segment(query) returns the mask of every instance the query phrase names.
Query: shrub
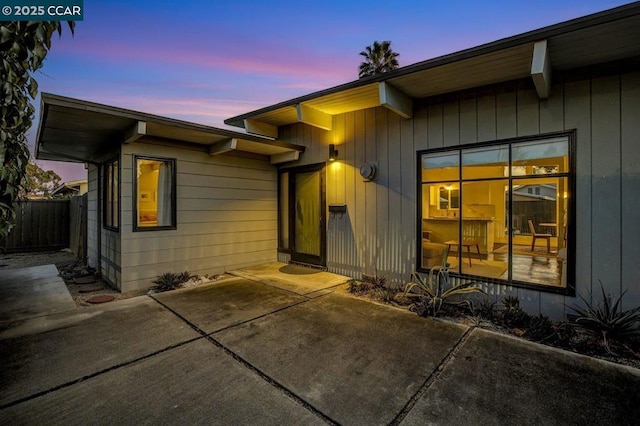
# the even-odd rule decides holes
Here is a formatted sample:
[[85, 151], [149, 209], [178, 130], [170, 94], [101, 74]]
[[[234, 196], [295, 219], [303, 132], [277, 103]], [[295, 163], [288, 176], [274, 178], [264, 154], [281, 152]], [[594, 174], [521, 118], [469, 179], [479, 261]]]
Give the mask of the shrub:
[[529, 323], [530, 315], [522, 310], [519, 303], [519, 299], [515, 296], [506, 296], [502, 298], [502, 303], [505, 309], [502, 314], [502, 321], [503, 325], [513, 328], [519, 328], [526, 327]]
[[542, 315], [535, 316], [531, 316], [529, 319], [529, 324], [527, 328], [525, 333], [526, 337], [536, 341], [541, 341], [545, 340], [549, 338], [555, 334], [554, 325], [552, 321], [546, 316]]
[[381, 288], [377, 290], [377, 292], [380, 298], [383, 302], [388, 303], [393, 302], [395, 299], [397, 294], [401, 292], [401, 290], [395, 286], [393, 287], [386, 286]]
[[347, 281], [348, 287], [348, 292], [354, 294], [358, 294], [360, 291], [360, 282], [355, 279], [351, 279]]
[[374, 291], [383, 291], [386, 289], [385, 285], [386, 281], [386, 277], [382, 276], [377, 276], [363, 275], [362, 280], [358, 281], [359, 280], [352, 279], [348, 281], [348, 292], [355, 294], [361, 294]]
[[448, 268], [435, 266], [431, 269], [426, 279], [421, 277], [417, 272], [412, 273], [412, 281], [406, 284], [404, 292], [406, 297], [414, 297], [418, 299], [410, 308], [420, 315], [425, 316], [429, 313], [434, 317], [438, 315], [443, 303], [450, 303], [446, 300], [454, 296], [478, 292], [485, 293], [482, 289], [476, 286], [474, 282], [467, 282], [455, 285], [450, 284]]
[[178, 273], [169, 272], [159, 275], [156, 279], [152, 281], [155, 285], [153, 288], [156, 292], [162, 292], [172, 290], [179, 287], [183, 283], [188, 281], [192, 278], [196, 277], [185, 270], [184, 272]]
[[518, 309], [520, 308], [519, 299], [517, 296], [504, 296], [501, 302], [505, 308], [506, 309], [508, 310], [513, 309]]
[[497, 300], [490, 300], [486, 295], [481, 299], [477, 300], [472, 304], [473, 308], [473, 314], [483, 319], [492, 320], [495, 316], [495, 305], [497, 304]]
[[380, 290], [385, 288], [386, 280], [386, 276], [368, 275], [363, 275], [362, 281], [369, 289], [376, 290]]
[[572, 323], [574, 327], [592, 332], [602, 338], [602, 343], [607, 352], [614, 355], [609, 344], [610, 339], [615, 339], [622, 342], [626, 340], [640, 336], [640, 306], [624, 311], [621, 309], [621, 301], [626, 291], [625, 291], [616, 299], [606, 296], [602, 282], [600, 282], [602, 296], [602, 300], [596, 305], [590, 304], [586, 299], [579, 295], [580, 299], [584, 302], [585, 307], [573, 306], [568, 306], [577, 316]]

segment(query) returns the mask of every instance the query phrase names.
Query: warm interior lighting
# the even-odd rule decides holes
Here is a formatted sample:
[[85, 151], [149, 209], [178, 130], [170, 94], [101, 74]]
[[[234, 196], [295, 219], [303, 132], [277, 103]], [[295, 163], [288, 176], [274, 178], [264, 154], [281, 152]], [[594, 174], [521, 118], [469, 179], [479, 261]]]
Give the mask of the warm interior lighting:
[[334, 144], [330, 144], [329, 147], [329, 161], [335, 161], [338, 155], [338, 150], [335, 149], [335, 145]]

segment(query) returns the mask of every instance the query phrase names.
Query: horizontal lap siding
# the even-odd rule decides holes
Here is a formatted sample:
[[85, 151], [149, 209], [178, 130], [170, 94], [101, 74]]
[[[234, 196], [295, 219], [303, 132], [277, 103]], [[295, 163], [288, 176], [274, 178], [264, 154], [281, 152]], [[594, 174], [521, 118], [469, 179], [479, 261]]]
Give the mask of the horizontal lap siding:
[[94, 165], [89, 165], [88, 172], [88, 184], [87, 207], [87, 261], [88, 265], [94, 268], [98, 267], [98, 198], [98, 167]]
[[[167, 141], [143, 139], [135, 143], [123, 146], [122, 163], [123, 194], [122, 211], [122, 279], [127, 289], [148, 288], [157, 275], [167, 272], [187, 271], [198, 274], [218, 274], [234, 268], [276, 260], [277, 238], [277, 202], [276, 169], [266, 159], [240, 155], [226, 155], [210, 156], [204, 148], [173, 144]], [[177, 177], [177, 230], [133, 232], [133, 154], [176, 159]]]
[[121, 256], [121, 242], [120, 233], [105, 229], [102, 225], [100, 212], [102, 208], [101, 200], [103, 195], [98, 192], [102, 190], [102, 186], [99, 181], [100, 175], [98, 166], [93, 165], [89, 165], [88, 174], [87, 215], [87, 261], [88, 265], [99, 270], [103, 278], [117, 288], [122, 289], [121, 280], [120, 260]]
[[[382, 108], [363, 110], [335, 116], [333, 131], [324, 131], [297, 124], [281, 128], [282, 140], [307, 146], [307, 150], [294, 165], [310, 164], [327, 161], [328, 143], [335, 143], [339, 151], [338, 162], [327, 165], [327, 202], [347, 205], [347, 214], [328, 215], [327, 232], [327, 257], [329, 270], [358, 277], [365, 273], [381, 275], [399, 283], [407, 280], [416, 263], [416, 150], [534, 135], [575, 129], [577, 137], [576, 198], [576, 292], [589, 297], [602, 280], [607, 292], [616, 296], [628, 288], [627, 307], [640, 304], [640, 287], [636, 265], [640, 260], [634, 237], [638, 232], [638, 210], [640, 165], [639, 96], [640, 78], [638, 72], [617, 74], [610, 72], [602, 76], [588, 73], [557, 75], [550, 99], [540, 100], [531, 81], [525, 80], [471, 90], [454, 96], [415, 101], [414, 118], [405, 120]], [[561, 318], [565, 313], [565, 306], [576, 303], [576, 298], [501, 285], [486, 285], [491, 298], [498, 299], [505, 295], [517, 295], [530, 312]], [[364, 162], [377, 162], [379, 173], [376, 182], [364, 182], [357, 171]]]
[[101, 271], [102, 277], [106, 279], [115, 286], [122, 290], [123, 290], [121, 279], [121, 242], [120, 233], [104, 229], [103, 228], [101, 239]]

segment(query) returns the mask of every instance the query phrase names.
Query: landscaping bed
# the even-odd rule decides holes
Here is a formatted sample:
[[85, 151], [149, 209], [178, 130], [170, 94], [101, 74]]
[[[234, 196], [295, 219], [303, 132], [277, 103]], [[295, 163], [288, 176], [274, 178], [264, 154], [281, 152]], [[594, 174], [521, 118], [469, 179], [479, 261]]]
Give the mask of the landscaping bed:
[[[112, 287], [93, 269], [88, 267], [69, 250], [64, 250], [0, 254], [0, 272], [4, 269], [17, 269], [54, 264], [57, 269], [77, 307], [92, 306], [89, 300], [97, 296], [106, 296], [113, 301], [126, 299], [147, 294], [153, 286], [152, 282], [148, 283], [150, 288], [123, 293]], [[199, 277], [190, 275], [189, 281], [176, 284], [175, 288], [193, 287], [232, 277], [225, 274], [212, 277], [207, 276]]]
[[[364, 280], [349, 280], [347, 291], [355, 296], [413, 311], [422, 316], [434, 317], [439, 320], [461, 323], [471, 327], [478, 327], [514, 336], [550, 346], [624, 365], [640, 369], [640, 317], [638, 308], [630, 310], [636, 312], [635, 331], [620, 337], [610, 337], [604, 340], [601, 328], [589, 329], [575, 322], [577, 315], [573, 317], [573, 321], [551, 321], [546, 316], [528, 314], [521, 309], [517, 297], [508, 296], [498, 300], [493, 300], [484, 295], [478, 294], [463, 298], [459, 293], [449, 300], [444, 301], [434, 313], [432, 299], [424, 294], [420, 296], [418, 292], [405, 292], [406, 286], [396, 287], [387, 284], [384, 277], [364, 277]], [[600, 308], [608, 308], [609, 314], [613, 314], [613, 302]], [[618, 311], [618, 317], [611, 316], [613, 320], [620, 319], [622, 313]]]
[[[163, 274], [150, 283], [148, 289], [142, 289], [124, 293], [111, 287], [96, 271], [77, 260], [73, 262], [57, 265], [60, 273], [73, 299], [77, 306], [91, 306], [95, 304], [96, 296], [100, 296], [99, 300], [114, 299], [108, 301], [122, 300], [134, 297], [182, 288], [194, 287], [226, 279], [232, 277], [227, 274], [212, 276], [205, 275], [201, 276], [190, 274], [186, 272], [176, 274], [172, 273]], [[102, 296], [110, 296], [103, 299]], [[160, 285], [156, 282], [160, 280]]]

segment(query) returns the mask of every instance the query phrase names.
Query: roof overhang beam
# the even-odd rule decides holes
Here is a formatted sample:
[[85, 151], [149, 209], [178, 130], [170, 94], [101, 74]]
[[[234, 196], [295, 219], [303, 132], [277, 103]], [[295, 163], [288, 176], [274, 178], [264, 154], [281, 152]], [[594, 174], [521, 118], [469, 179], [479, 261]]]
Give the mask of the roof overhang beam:
[[262, 136], [268, 137], [276, 139], [278, 136], [278, 127], [274, 125], [256, 120], [250, 119], [244, 119], [244, 126], [247, 133]]
[[413, 113], [413, 102], [411, 98], [401, 91], [386, 81], [378, 83], [380, 104], [402, 117], [406, 119], [411, 118]]
[[147, 135], [147, 122], [143, 121], [137, 121], [135, 124], [124, 132], [124, 144], [128, 144], [134, 142], [143, 136]]
[[332, 115], [306, 105], [302, 104], [296, 104], [297, 118], [299, 122], [303, 123], [326, 130], [332, 130], [333, 117]]
[[236, 150], [238, 146], [238, 138], [232, 138], [227, 140], [219, 142], [212, 144], [209, 148], [209, 155], [213, 156], [223, 154], [230, 151]]
[[270, 163], [273, 164], [278, 164], [298, 160], [300, 156], [300, 151], [291, 151], [287, 152], [276, 154], [270, 156]]
[[539, 98], [546, 99], [550, 97], [551, 79], [551, 65], [547, 45], [547, 40], [542, 40], [535, 43], [534, 45], [531, 69], [531, 75]]

